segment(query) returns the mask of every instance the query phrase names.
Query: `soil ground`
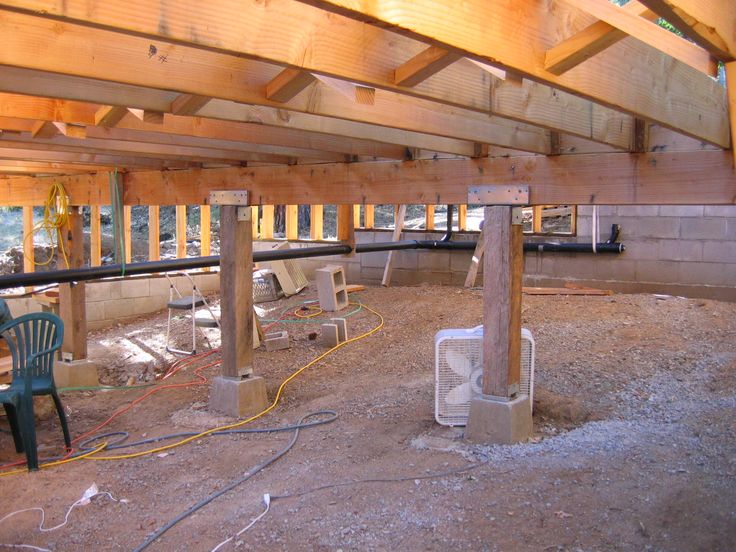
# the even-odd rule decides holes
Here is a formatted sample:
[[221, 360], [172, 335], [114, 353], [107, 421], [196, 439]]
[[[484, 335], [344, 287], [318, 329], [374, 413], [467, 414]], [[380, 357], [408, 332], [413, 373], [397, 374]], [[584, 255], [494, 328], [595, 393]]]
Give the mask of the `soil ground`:
[[[303, 430], [293, 448], [278, 461], [173, 528], [148, 550], [209, 550], [263, 512], [262, 495], [298, 494], [322, 485], [345, 484], [273, 501], [267, 515], [221, 550], [642, 550], [733, 550], [736, 523], [736, 304], [647, 295], [618, 295], [607, 297], [524, 296], [523, 323], [536, 338], [535, 437], [528, 443], [512, 446], [472, 446], [461, 440], [462, 430], [439, 426], [434, 420], [433, 336], [439, 329], [472, 327], [480, 323], [482, 300], [480, 291], [419, 285], [411, 288], [370, 288], [354, 297], [384, 315], [385, 326], [376, 334], [345, 346], [305, 371], [289, 385], [279, 406], [249, 427], [270, 427], [294, 423], [307, 413], [330, 408], [340, 414], [335, 422]], [[2, 478], [0, 516], [23, 507], [44, 506], [49, 526], [62, 522], [67, 509], [92, 483], [126, 501], [114, 502], [101, 495], [73, 511], [65, 528], [40, 534], [38, 512], [26, 512], [0, 524], [0, 543], [29, 544], [54, 550], [132, 550], [163, 524], [285, 447], [293, 433], [209, 436], [161, 454], [120, 461], [79, 460], [62, 466]], [[99, 362], [101, 380], [108, 385], [150, 381], [169, 367], [173, 357], [163, 354], [165, 312], [90, 335], [91, 357]], [[127, 431], [133, 440], [176, 432], [201, 430], [234, 421], [207, 409], [208, 385], [162, 390], [113, 421], [104, 431]], [[255, 353], [255, 370], [265, 377], [270, 398], [284, 378], [326, 349], [307, 335], [319, 328], [317, 323], [288, 321], [272, 327], [291, 331], [291, 350]], [[63, 395], [74, 436], [89, 430], [151, 388], [106, 391], [67, 391]], [[53, 413], [44, 412], [38, 425], [42, 455], [58, 453], [62, 435]], [[376, 326], [378, 317], [364, 309], [347, 318], [351, 337]], [[313, 288], [267, 307], [272, 318], [314, 296]], [[5, 419], [0, 419], [0, 463], [17, 460]], [[165, 382], [183, 383], [195, 379], [190, 366]], [[439, 472], [476, 466], [462, 473], [432, 476]], [[406, 478], [400, 482], [355, 482], [374, 479]], [[210, 377], [217, 373], [214, 367], [202, 371]]]

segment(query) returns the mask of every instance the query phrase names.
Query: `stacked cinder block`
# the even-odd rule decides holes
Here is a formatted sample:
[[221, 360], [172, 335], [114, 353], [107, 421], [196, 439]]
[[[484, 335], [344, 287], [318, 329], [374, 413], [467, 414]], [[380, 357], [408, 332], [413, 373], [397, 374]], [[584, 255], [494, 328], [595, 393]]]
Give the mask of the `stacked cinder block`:
[[321, 308], [326, 311], [337, 311], [348, 307], [348, 297], [346, 281], [343, 267], [336, 265], [328, 265], [315, 271], [315, 278], [318, 290], [319, 303]]
[[322, 343], [326, 346], [332, 348], [347, 340], [347, 324], [345, 318], [332, 318], [329, 323], [322, 324], [321, 329]]

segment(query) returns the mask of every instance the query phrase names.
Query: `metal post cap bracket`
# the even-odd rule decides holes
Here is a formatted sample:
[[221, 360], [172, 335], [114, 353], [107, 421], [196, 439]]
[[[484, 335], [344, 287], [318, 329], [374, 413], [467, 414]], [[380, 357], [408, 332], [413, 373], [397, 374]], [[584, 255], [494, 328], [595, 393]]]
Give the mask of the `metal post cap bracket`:
[[473, 186], [468, 188], [468, 204], [495, 205], [529, 205], [529, 187], [526, 185], [484, 185], [482, 186]]

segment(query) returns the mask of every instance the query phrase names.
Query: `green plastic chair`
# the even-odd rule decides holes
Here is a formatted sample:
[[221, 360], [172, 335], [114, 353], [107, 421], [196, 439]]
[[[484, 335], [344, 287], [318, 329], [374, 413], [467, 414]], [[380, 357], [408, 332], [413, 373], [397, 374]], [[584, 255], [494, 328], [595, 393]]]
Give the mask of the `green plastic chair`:
[[50, 394], [53, 398], [62, 428], [67, 449], [72, 449], [66, 417], [53, 379], [53, 366], [57, 350], [61, 347], [63, 339], [63, 322], [59, 317], [51, 313], [30, 313], [14, 319], [0, 327], [0, 334], [6, 341], [11, 352], [13, 362], [12, 373], [12, 382], [7, 390], [0, 390], [0, 401], [4, 406], [11, 428], [16, 449], [19, 453], [25, 451], [29, 471], [38, 469], [38, 460], [35, 424], [33, 410], [33, 396]]

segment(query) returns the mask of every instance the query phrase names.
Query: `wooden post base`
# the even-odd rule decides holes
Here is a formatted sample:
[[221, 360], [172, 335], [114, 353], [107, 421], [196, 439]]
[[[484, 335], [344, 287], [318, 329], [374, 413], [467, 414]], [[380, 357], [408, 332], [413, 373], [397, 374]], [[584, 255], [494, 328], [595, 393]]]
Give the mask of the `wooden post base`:
[[487, 444], [511, 444], [525, 441], [531, 437], [533, 429], [531, 409], [528, 395], [521, 395], [512, 400], [507, 400], [480, 396], [471, 400], [469, 417], [465, 432], [465, 438], [472, 442]]

